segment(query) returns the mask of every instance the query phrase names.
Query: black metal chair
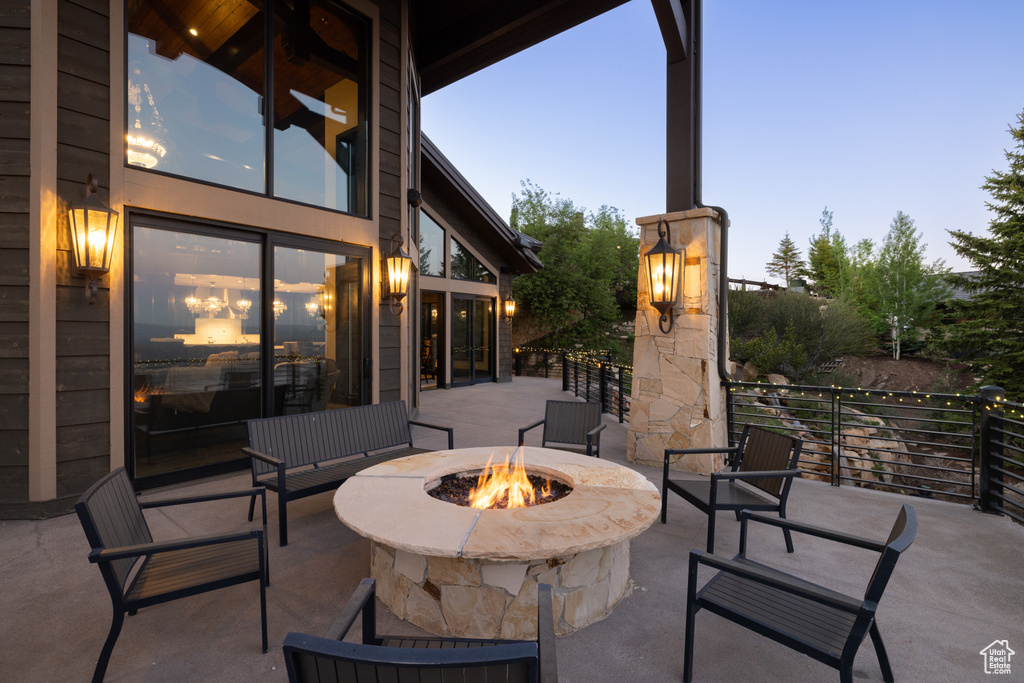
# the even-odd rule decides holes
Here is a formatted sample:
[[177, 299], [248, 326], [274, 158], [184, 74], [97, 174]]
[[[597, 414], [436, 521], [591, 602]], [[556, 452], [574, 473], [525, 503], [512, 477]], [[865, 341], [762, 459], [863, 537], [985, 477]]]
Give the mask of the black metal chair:
[[[793, 479], [801, 475], [797, 468], [802, 443], [800, 439], [782, 435], [756, 426], [746, 425], [743, 430], [738, 446], [729, 448], [691, 449], [665, 449], [664, 458], [661, 522], [667, 522], [667, 495], [669, 491], [676, 493], [708, 515], [707, 552], [714, 552], [715, 514], [719, 509], [735, 511], [738, 519], [740, 510], [774, 511], [785, 519], [786, 504]], [[670, 455], [729, 454], [728, 469], [700, 479], [669, 479]], [[783, 529], [788, 552], [794, 552], [790, 531]], [[740, 480], [749, 486], [740, 485]]]
[[[88, 559], [98, 565], [113, 603], [112, 624], [95, 669], [93, 682], [102, 681], [126, 613], [133, 615], [141, 608], [249, 581], [259, 581], [262, 625], [262, 646], [264, 654], [268, 648], [265, 588], [269, 581], [266, 535], [266, 509], [265, 492], [262, 488], [165, 500], [139, 502], [124, 468], [119, 468], [97, 482], [81, 496], [75, 507], [92, 550]], [[242, 532], [154, 542], [142, 509], [231, 498], [245, 498], [258, 495], [263, 499], [263, 527]]]
[[[595, 402], [564, 401], [550, 400], [546, 402], [545, 418], [529, 425], [519, 430], [519, 446], [523, 446], [526, 432], [543, 424], [542, 446], [547, 447], [549, 443], [560, 444], [558, 447], [564, 450], [576, 451], [591, 456], [600, 457], [600, 432], [607, 426], [602, 423], [602, 406]], [[582, 448], [565, 448], [565, 444]]]
[[[839, 670], [841, 683], [853, 683], [853, 659], [867, 635], [871, 636], [884, 680], [893, 683], [893, 674], [876, 621], [877, 607], [900, 554], [910, 546], [918, 532], [914, 507], [904, 504], [886, 542], [882, 543], [817, 527], [745, 511], [741, 513], [740, 553], [731, 560], [693, 549], [690, 554], [684, 657], [684, 681], [688, 683], [692, 678], [695, 614], [705, 609]], [[879, 557], [863, 598], [854, 598], [746, 559], [747, 520], [754, 521], [878, 552]], [[698, 569], [701, 564], [721, 570], [698, 592], [696, 587]]]
[[[555, 683], [557, 678], [551, 592], [550, 585], [538, 585], [538, 637], [536, 641], [497, 641], [441, 638], [421, 639], [376, 635], [375, 580], [368, 578], [363, 580], [325, 637], [289, 633], [284, 642], [284, 658], [291, 683], [358, 683], [364, 681], [447, 681], [501, 683]], [[361, 615], [361, 643], [340, 642]]]

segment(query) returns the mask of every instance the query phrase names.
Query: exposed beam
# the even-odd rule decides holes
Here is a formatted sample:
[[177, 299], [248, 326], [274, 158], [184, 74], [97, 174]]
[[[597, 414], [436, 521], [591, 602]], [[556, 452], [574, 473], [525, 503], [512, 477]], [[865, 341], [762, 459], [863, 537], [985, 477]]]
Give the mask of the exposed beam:
[[690, 52], [689, 24], [687, 17], [689, 7], [684, 8], [684, 4], [690, 5], [689, 0], [652, 0], [652, 4], [663, 38], [667, 50], [668, 64], [687, 59]]

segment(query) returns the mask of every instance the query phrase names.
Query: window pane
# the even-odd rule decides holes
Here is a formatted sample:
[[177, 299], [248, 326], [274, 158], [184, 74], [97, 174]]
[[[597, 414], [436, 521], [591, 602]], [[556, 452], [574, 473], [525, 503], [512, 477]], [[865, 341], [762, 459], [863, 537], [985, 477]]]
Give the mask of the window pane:
[[258, 5], [241, 0], [171, 4], [158, 0], [140, 0], [128, 3], [128, 73], [126, 151], [128, 164], [256, 192], [264, 192], [264, 141], [262, 109], [264, 74], [264, 37], [262, 3]]
[[475, 267], [475, 259], [454, 237], [451, 241], [451, 277], [459, 279], [473, 280]]
[[358, 405], [362, 404], [362, 331], [361, 310], [362, 259], [311, 250], [276, 247], [274, 253], [274, 408], [277, 415], [300, 413]]
[[260, 245], [250, 242], [137, 226], [133, 230], [133, 361], [132, 365], [135, 477], [145, 477], [239, 458], [239, 449], [248, 443], [245, 420], [261, 416], [260, 333]]
[[496, 283], [496, 279], [489, 269], [487, 268], [456, 240], [452, 237], [451, 244], [451, 269], [453, 278], [476, 281], [486, 283]]
[[329, 3], [315, 4], [296, 3], [293, 11], [283, 2], [275, 5], [274, 41], [274, 192], [276, 196], [360, 215], [367, 215], [368, 126], [366, 122], [368, 86], [368, 22]]
[[445, 277], [444, 244], [444, 231], [427, 213], [420, 211], [420, 235], [419, 274], [426, 275]]

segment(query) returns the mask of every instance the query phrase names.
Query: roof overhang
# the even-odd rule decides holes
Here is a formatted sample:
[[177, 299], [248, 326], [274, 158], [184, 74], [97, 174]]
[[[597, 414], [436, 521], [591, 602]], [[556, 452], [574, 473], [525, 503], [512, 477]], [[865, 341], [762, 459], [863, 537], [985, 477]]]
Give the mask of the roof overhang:
[[625, 3], [626, 0], [421, 0], [413, 3], [413, 14], [415, 53], [424, 95], [428, 94]]

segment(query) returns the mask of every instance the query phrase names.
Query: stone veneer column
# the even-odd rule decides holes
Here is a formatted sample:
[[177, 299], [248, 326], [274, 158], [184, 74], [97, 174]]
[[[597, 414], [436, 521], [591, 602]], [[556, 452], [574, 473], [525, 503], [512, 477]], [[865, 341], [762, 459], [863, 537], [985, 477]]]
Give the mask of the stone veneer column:
[[[717, 370], [718, 291], [721, 274], [720, 248], [721, 228], [719, 214], [708, 207], [636, 219], [641, 231], [641, 249], [629, 433], [627, 439], [627, 461], [661, 467], [665, 448], [723, 447], [727, 445], [726, 399]], [[667, 335], [659, 329], [659, 313], [648, 304], [646, 265], [643, 256], [657, 242], [659, 217], [669, 224], [670, 244], [688, 257], [700, 257], [700, 313], [685, 312], [682, 284], [672, 314], [674, 325]], [[678, 457], [671, 467], [708, 474], [720, 468], [724, 458], [710, 455]]]

